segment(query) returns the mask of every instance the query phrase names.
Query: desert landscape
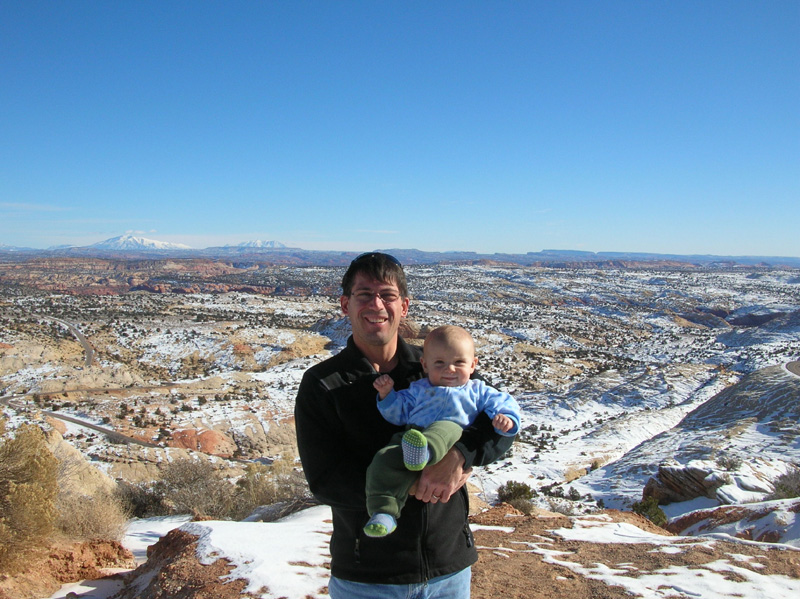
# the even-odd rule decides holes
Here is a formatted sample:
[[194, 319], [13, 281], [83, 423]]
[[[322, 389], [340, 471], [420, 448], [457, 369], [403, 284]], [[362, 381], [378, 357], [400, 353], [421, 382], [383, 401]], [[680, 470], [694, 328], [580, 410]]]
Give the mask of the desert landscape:
[[[798, 451], [800, 379], [785, 366], [800, 358], [800, 271], [791, 268], [666, 266], [547, 267], [492, 263], [411, 264], [407, 269], [413, 303], [402, 335], [419, 344], [428, 330], [441, 324], [459, 322], [477, 338], [480, 372], [496, 385], [515, 395], [523, 408], [523, 430], [508, 457], [474, 474], [475, 498], [487, 506], [497, 502], [499, 487], [518, 481], [532, 488], [531, 507], [568, 517], [614, 510], [629, 511], [649, 486], [670, 519], [699, 508], [764, 501], [774, 489], [771, 482], [800, 464]], [[138, 484], [157, 479], [166, 464], [185, 459], [206, 461], [233, 482], [251, 465], [296, 459], [292, 404], [303, 370], [341, 348], [350, 330], [337, 305], [342, 266], [291, 266], [200, 259], [128, 260], [51, 258], [0, 262], [0, 396], [11, 428], [30, 421], [48, 430], [51, 446], [79, 452], [88, 467], [81, 482], [90, 494], [93, 485]], [[780, 542], [797, 547], [797, 536], [789, 531]]]

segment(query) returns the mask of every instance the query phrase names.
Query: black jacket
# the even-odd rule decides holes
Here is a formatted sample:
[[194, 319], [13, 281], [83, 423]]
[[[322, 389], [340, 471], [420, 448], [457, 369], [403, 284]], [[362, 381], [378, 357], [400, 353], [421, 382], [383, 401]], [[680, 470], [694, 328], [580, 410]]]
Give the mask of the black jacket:
[[[403, 429], [385, 421], [377, 410], [375, 389], [372, 384], [378, 374], [351, 339], [340, 353], [311, 368], [304, 374], [297, 397], [295, 415], [299, 451], [305, 474], [312, 492], [319, 501], [332, 507], [334, 532], [331, 540], [332, 574], [341, 579], [367, 583], [410, 584], [457, 572], [475, 562], [477, 555], [467, 521], [468, 497], [464, 487], [446, 503], [427, 504], [410, 497], [398, 521], [398, 528], [386, 538], [370, 538], [363, 533], [363, 528], [369, 518], [365, 503], [365, 484], [366, 470], [376, 452], [388, 443], [393, 433]], [[465, 457], [465, 468], [491, 463], [509, 448], [514, 439], [496, 434], [488, 417], [482, 414], [473, 426], [466, 429], [456, 446]], [[390, 373], [397, 389], [402, 389], [424, 375], [419, 361], [421, 350], [400, 340], [398, 350], [398, 366]]]

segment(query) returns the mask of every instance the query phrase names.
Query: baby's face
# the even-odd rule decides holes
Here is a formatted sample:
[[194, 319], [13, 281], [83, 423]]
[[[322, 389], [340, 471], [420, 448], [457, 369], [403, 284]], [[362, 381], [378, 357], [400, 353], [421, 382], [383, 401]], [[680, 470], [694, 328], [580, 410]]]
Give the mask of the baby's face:
[[426, 344], [421, 362], [431, 384], [435, 386], [445, 386], [454, 387], [466, 384], [477, 365], [477, 359], [475, 355], [474, 346], [469, 340], [458, 340], [450, 342], [435, 342]]

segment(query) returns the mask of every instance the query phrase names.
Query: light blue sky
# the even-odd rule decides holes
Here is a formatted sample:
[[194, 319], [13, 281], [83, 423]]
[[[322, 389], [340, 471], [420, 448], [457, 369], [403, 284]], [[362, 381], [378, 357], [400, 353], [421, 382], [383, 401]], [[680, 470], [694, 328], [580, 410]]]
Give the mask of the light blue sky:
[[0, 0], [0, 243], [41, 248], [59, 244], [86, 245], [128, 232], [200, 248], [263, 239], [311, 249], [407, 248], [519, 253], [551, 249], [694, 254], [800, 256], [800, 3], [796, 1], [407, 1], [78, 1]]

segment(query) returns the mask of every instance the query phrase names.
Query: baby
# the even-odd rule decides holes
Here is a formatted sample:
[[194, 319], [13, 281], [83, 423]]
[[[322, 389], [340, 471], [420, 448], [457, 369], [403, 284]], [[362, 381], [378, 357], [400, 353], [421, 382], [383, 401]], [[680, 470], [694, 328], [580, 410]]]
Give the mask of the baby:
[[378, 409], [388, 422], [408, 427], [406, 431], [393, 436], [392, 442], [377, 453], [367, 472], [366, 496], [370, 519], [363, 531], [370, 537], [383, 537], [393, 532], [409, 491], [417, 477], [417, 473], [427, 465], [437, 463], [460, 438], [463, 428], [472, 424], [479, 413], [485, 412], [491, 419], [497, 433], [509, 436], [517, 435], [520, 427], [519, 406], [512, 396], [494, 389], [480, 380], [470, 378], [478, 362], [472, 337], [464, 328], [447, 325], [433, 330], [425, 339], [421, 363], [428, 378], [415, 381], [407, 390], [393, 391], [394, 381], [387, 375], [380, 375], [373, 383], [378, 392]]

